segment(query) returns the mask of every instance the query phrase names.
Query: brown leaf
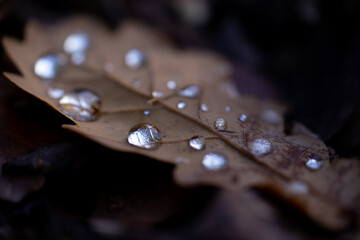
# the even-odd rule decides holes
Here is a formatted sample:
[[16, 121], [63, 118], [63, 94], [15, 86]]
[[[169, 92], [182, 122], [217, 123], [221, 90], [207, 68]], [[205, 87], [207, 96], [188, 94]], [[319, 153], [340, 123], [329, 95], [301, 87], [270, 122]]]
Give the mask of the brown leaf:
[[[95, 105], [88, 111], [93, 111], [94, 121], [74, 121], [77, 125], [64, 125], [64, 127], [113, 149], [139, 154], [176, 165], [175, 178], [180, 185], [192, 185], [207, 184], [237, 191], [254, 186], [267, 189], [278, 194], [324, 227], [332, 229], [341, 229], [349, 223], [349, 216], [343, 211], [348, 202], [355, 203], [354, 198], [358, 198], [358, 188], [351, 195], [342, 182], [334, 185], [344, 193], [333, 195], [330, 189], [335, 186], [327, 179], [337, 179], [335, 173], [344, 170], [329, 162], [328, 150], [324, 143], [314, 135], [301, 132], [297, 134], [287, 135], [284, 131], [283, 114], [286, 108], [276, 103], [238, 94], [234, 85], [230, 80], [231, 68], [225, 60], [211, 53], [191, 50], [187, 51], [176, 50], [146, 27], [135, 23], [126, 23], [114, 32], [110, 32], [102, 25], [90, 19], [80, 17], [69, 19], [50, 27], [41, 26], [33, 22], [28, 25], [25, 40], [21, 43], [13, 39], [5, 39], [4, 44], [7, 51], [24, 76], [6, 73], [8, 78], [23, 89], [41, 99], [60, 112], [59, 100], [50, 97], [47, 93], [49, 87], [62, 89], [67, 93], [75, 89], [87, 89], [101, 97], [102, 105], [100, 111]], [[82, 53], [86, 55], [85, 61], [79, 65], [70, 63], [71, 56], [67, 55], [68, 63], [65, 68], [50, 84], [43, 81], [34, 74], [33, 68], [37, 59], [47, 53], [60, 53], [66, 37], [75, 32], [87, 33], [90, 38], [91, 44], [88, 50]], [[140, 123], [150, 124], [158, 128], [162, 135], [162, 142], [160, 147], [151, 150], [130, 145], [127, 141], [129, 130]], [[222, 154], [225, 158], [226, 164], [214, 171], [208, 170], [204, 167], [203, 159], [206, 155], [214, 152]], [[145, 56], [140, 68], [134, 69], [126, 65], [124, 58], [130, 49], [140, 49]], [[195, 136], [203, 136], [206, 141], [206, 149], [200, 151], [190, 148], [188, 141]], [[310, 159], [315, 159], [323, 164], [319, 171], [308, 170], [305, 164]], [[195, 86], [196, 91], [188, 96], [182, 90]], [[358, 166], [348, 179], [358, 178]], [[218, 128], [214, 124], [217, 118], [225, 123]], [[170, 80], [175, 82], [177, 86], [172, 85], [168, 86]], [[148, 115], [144, 114], [145, 109], [152, 112]], [[180, 101], [183, 107], [177, 107]], [[64, 107], [74, 107], [68, 104]], [[342, 166], [343, 160], [338, 160]], [[345, 177], [344, 182], [350, 181]]]

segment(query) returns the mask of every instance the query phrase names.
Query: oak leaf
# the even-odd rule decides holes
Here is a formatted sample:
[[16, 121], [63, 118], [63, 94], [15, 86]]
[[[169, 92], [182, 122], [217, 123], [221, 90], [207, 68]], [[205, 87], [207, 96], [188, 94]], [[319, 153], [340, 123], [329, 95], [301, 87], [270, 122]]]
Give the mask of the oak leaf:
[[[176, 165], [174, 176], [177, 183], [183, 185], [212, 185], [234, 191], [240, 191], [245, 188], [256, 187], [271, 191], [301, 210], [305, 214], [324, 227], [337, 230], [349, 225], [350, 217], [344, 210], [357, 208], [356, 201], [359, 197], [359, 187], [348, 188], [348, 184], [358, 181], [359, 162], [355, 160], [338, 160], [330, 162], [327, 146], [316, 136], [303, 128], [295, 128], [292, 134], [285, 133], [283, 116], [286, 108], [276, 102], [262, 101], [254, 97], [239, 94], [231, 80], [231, 66], [227, 61], [212, 53], [196, 50], [182, 51], [174, 48], [152, 29], [137, 23], [127, 22], [113, 32], [90, 18], [75, 17], [50, 26], [45, 26], [35, 22], [29, 22], [23, 42], [8, 38], [4, 39], [5, 48], [23, 75], [5, 73], [6, 77], [20, 87], [48, 104], [73, 121], [75, 125], [62, 126], [112, 149], [139, 154], [161, 161]], [[35, 61], [48, 54], [54, 54], [63, 61], [56, 69], [56, 78], [49, 80], [41, 79], [34, 71]], [[146, 134], [152, 134], [150, 143], [135, 147], [128, 138], [130, 130], [135, 128], [141, 130], [139, 123], [143, 128], [152, 127]], [[68, 49], [63, 50], [64, 42], [74, 34], [84, 35], [90, 46], [80, 52], [72, 52]], [[71, 101], [49, 95], [51, 89], [63, 91], [71, 98], [84, 94], [93, 101], [90, 106], [74, 105]], [[200, 135], [200, 141], [205, 140], [206, 145], [196, 149], [189, 146], [189, 140]], [[306, 167], [309, 159], [321, 169], [315, 171]]]

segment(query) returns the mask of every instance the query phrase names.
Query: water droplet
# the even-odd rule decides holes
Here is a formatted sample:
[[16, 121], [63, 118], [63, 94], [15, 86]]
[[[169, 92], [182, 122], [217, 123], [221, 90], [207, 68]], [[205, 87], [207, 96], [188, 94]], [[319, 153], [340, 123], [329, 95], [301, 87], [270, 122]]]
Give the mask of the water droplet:
[[231, 107], [230, 106], [226, 106], [225, 109], [226, 112], [230, 112], [231, 111]]
[[150, 115], [152, 111], [146, 110], [144, 111], [144, 115]]
[[209, 112], [209, 107], [205, 104], [201, 104], [200, 107], [201, 111], [204, 112]]
[[206, 146], [206, 141], [204, 137], [200, 136], [194, 136], [196, 137], [192, 137], [189, 141], [189, 146], [194, 149], [197, 150], [203, 150]]
[[134, 146], [141, 148], [148, 149], [157, 149], [160, 145], [162, 140], [162, 136], [159, 130], [154, 126], [150, 124], [141, 123], [136, 125], [130, 129], [127, 139], [128, 143], [129, 143]]
[[178, 92], [178, 95], [182, 97], [193, 98], [195, 98], [199, 96], [200, 92], [200, 88], [198, 86], [194, 85], [189, 85], [191, 86], [188, 86]]
[[214, 125], [217, 130], [226, 130], [227, 126], [226, 120], [223, 118], [219, 118], [215, 121]]
[[48, 96], [54, 99], [59, 99], [64, 96], [65, 91], [63, 89], [55, 88], [48, 88], [47, 91]]
[[172, 90], [176, 89], [177, 85], [176, 82], [171, 80], [172, 81], [168, 81], [167, 84], [167, 88], [171, 90]]
[[247, 118], [247, 115], [243, 114], [241, 114], [238, 119], [242, 122], [245, 122]]
[[225, 156], [223, 154], [215, 152], [212, 152], [205, 155], [202, 161], [202, 165], [206, 168], [205, 169], [212, 171], [217, 171], [225, 169], [227, 166], [227, 160]]
[[187, 103], [183, 101], [179, 101], [181, 102], [178, 102], [177, 107], [179, 109], [184, 109], [187, 105]]
[[136, 80], [134, 83], [134, 87], [137, 88], [141, 88], [142, 86], [142, 81], [140, 80]]
[[92, 92], [88, 90], [84, 89], [76, 89], [71, 92], [64, 95], [59, 101], [60, 106], [60, 110], [65, 114], [75, 120], [80, 121], [93, 121], [97, 119], [100, 111], [101, 104], [101, 100], [99, 96]]
[[63, 48], [66, 53], [71, 54], [82, 52], [86, 51], [88, 48], [90, 44], [90, 40], [87, 34], [81, 33], [75, 33], [70, 35], [69, 35], [64, 42]]
[[71, 60], [73, 64], [77, 65], [81, 65], [85, 61], [86, 57], [84, 52], [75, 52], [77, 53], [73, 53], [71, 56]]
[[252, 154], [258, 157], [265, 155], [271, 152], [272, 148], [272, 146], [270, 142], [266, 139], [255, 139], [255, 140], [249, 143], [249, 147]]
[[111, 62], [107, 62], [104, 67], [105, 71], [109, 73], [113, 72], [115, 68], [114, 64]]
[[146, 60], [144, 53], [141, 50], [137, 49], [133, 49], [129, 51], [128, 51], [125, 57], [125, 62], [128, 67], [132, 69], [138, 69], [144, 65]]
[[152, 94], [153, 97], [156, 98], [160, 98], [164, 96], [164, 93], [162, 92], [157, 91], [153, 91]]
[[269, 123], [275, 124], [280, 122], [281, 120], [281, 118], [278, 112], [272, 109], [268, 109], [264, 111], [263, 111], [261, 115], [261, 118], [265, 121]]
[[300, 181], [294, 181], [290, 183], [288, 187], [288, 190], [291, 195], [303, 195], [308, 193], [309, 191], [309, 190], [306, 184]]
[[321, 168], [323, 164], [323, 162], [313, 158], [310, 158], [306, 163], [306, 167], [312, 170], [317, 170]]
[[67, 61], [66, 55], [62, 54], [50, 54], [48, 55], [43, 56], [37, 60], [34, 66], [34, 73], [40, 78], [48, 80], [56, 78], [57, 76], [65, 65]]

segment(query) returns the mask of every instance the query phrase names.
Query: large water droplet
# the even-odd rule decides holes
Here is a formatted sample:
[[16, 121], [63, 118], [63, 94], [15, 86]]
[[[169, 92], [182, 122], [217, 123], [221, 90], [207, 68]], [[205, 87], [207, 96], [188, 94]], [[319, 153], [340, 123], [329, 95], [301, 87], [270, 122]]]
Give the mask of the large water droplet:
[[217, 171], [225, 169], [227, 166], [227, 160], [225, 156], [223, 154], [215, 152], [212, 152], [205, 155], [202, 161], [202, 165], [206, 168], [205, 169], [212, 171]]
[[137, 49], [133, 49], [129, 51], [128, 51], [125, 57], [125, 62], [128, 67], [132, 69], [138, 69], [144, 65], [146, 61], [146, 59], [145, 55], [141, 50]]
[[270, 142], [266, 139], [255, 139], [255, 140], [249, 143], [249, 147], [252, 154], [258, 157], [265, 155], [271, 152], [272, 148], [272, 146]]
[[206, 146], [206, 141], [204, 137], [200, 136], [194, 136], [196, 137], [192, 137], [189, 141], [189, 146], [194, 149], [197, 150], [203, 150]]
[[188, 86], [178, 92], [178, 95], [182, 97], [193, 98], [195, 98], [199, 96], [200, 94], [200, 88], [198, 86], [194, 85], [189, 85], [191, 86]]
[[225, 119], [223, 118], [217, 118], [214, 124], [215, 128], [218, 130], [226, 130], [227, 126], [227, 123]]
[[201, 104], [200, 106], [200, 110], [203, 112], [209, 112], [210, 109], [209, 109], [208, 105], [205, 104]]
[[55, 88], [48, 88], [47, 91], [48, 96], [54, 99], [59, 99], [64, 96], [65, 92], [63, 89]]
[[160, 145], [162, 140], [162, 136], [159, 130], [154, 126], [150, 124], [142, 123], [136, 125], [130, 129], [127, 139], [128, 143], [129, 143], [134, 146], [141, 148], [148, 149], [157, 149]]
[[172, 90], [176, 89], [177, 85], [176, 82], [171, 80], [172, 81], [168, 81], [167, 84], [167, 88], [171, 90]]
[[187, 105], [188, 104], [184, 101], [180, 101], [179, 103], [178, 101], [177, 108], [180, 109], [184, 109]]
[[74, 33], [70, 35], [69, 35], [64, 42], [64, 44], [63, 48], [66, 53], [71, 54], [83, 52], [87, 50], [90, 44], [90, 40], [87, 34], [83, 33]]
[[242, 122], [245, 122], [247, 118], [247, 115], [243, 114], [241, 114], [238, 119]]
[[88, 90], [84, 89], [76, 89], [71, 92], [64, 95], [59, 101], [60, 106], [60, 110], [65, 114], [75, 120], [80, 121], [93, 121], [97, 119], [100, 112], [101, 104], [101, 100], [99, 96], [92, 92]]
[[50, 54], [43, 56], [37, 60], [34, 66], [34, 74], [41, 78], [48, 80], [56, 78], [62, 69], [65, 65], [67, 61], [67, 59], [65, 55], [60, 53], [58, 54]]
[[323, 162], [313, 158], [310, 158], [306, 163], [306, 167], [312, 170], [317, 170], [321, 168], [323, 164]]

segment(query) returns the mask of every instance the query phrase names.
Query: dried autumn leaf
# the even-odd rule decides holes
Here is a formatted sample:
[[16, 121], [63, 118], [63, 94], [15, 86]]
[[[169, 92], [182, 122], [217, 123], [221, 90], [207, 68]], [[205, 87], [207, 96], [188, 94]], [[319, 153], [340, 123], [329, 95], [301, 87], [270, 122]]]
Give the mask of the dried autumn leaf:
[[[67, 20], [54, 26], [42, 26], [32, 21], [27, 27], [25, 40], [21, 43], [13, 39], [5, 39], [4, 44], [7, 51], [23, 75], [4, 73], [12, 82], [45, 102], [63, 114], [72, 117], [76, 125], [64, 125], [64, 127], [115, 150], [136, 153], [176, 165], [175, 178], [180, 185], [208, 184], [237, 191], [250, 187], [259, 187], [269, 189], [288, 201], [323, 226], [332, 229], [340, 229], [349, 224], [349, 216], [345, 215], [344, 207], [352, 205], [359, 196], [359, 187], [355, 191], [343, 190], [343, 183], [336, 184], [343, 194], [332, 194], [331, 189], [335, 186], [326, 179], [343, 175], [338, 174], [344, 164], [340, 159], [337, 166], [329, 162], [328, 151], [324, 143], [314, 135], [303, 131], [292, 135], [285, 134], [283, 124], [284, 107], [276, 103], [261, 101], [255, 98], [238, 94], [229, 78], [232, 69], [225, 60], [211, 53], [200, 51], [177, 51], [146, 27], [135, 23], [126, 23], [114, 32], [109, 31], [102, 25], [90, 19], [80, 17]], [[58, 64], [54, 71], [56, 78], [45, 81], [34, 73], [34, 65], [38, 59], [49, 53]], [[62, 49], [64, 42], [68, 41], [68, 36], [77, 36], [84, 48], [79, 52], [65, 46], [66, 55]], [[342, 179], [346, 182], [358, 178], [358, 167], [352, 173]], [[193, 148], [188, 144], [193, 137], [198, 138]], [[71, 94], [61, 98], [63, 92]], [[310, 164], [312, 169], [307, 169], [306, 164]], [[357, 165], [355, 161], [350, 160], [352, 165]], [[81, 99], [85, 99], [85, 104], [81, 104]], [[320, 167], [319, 171], [312, 171]]]

